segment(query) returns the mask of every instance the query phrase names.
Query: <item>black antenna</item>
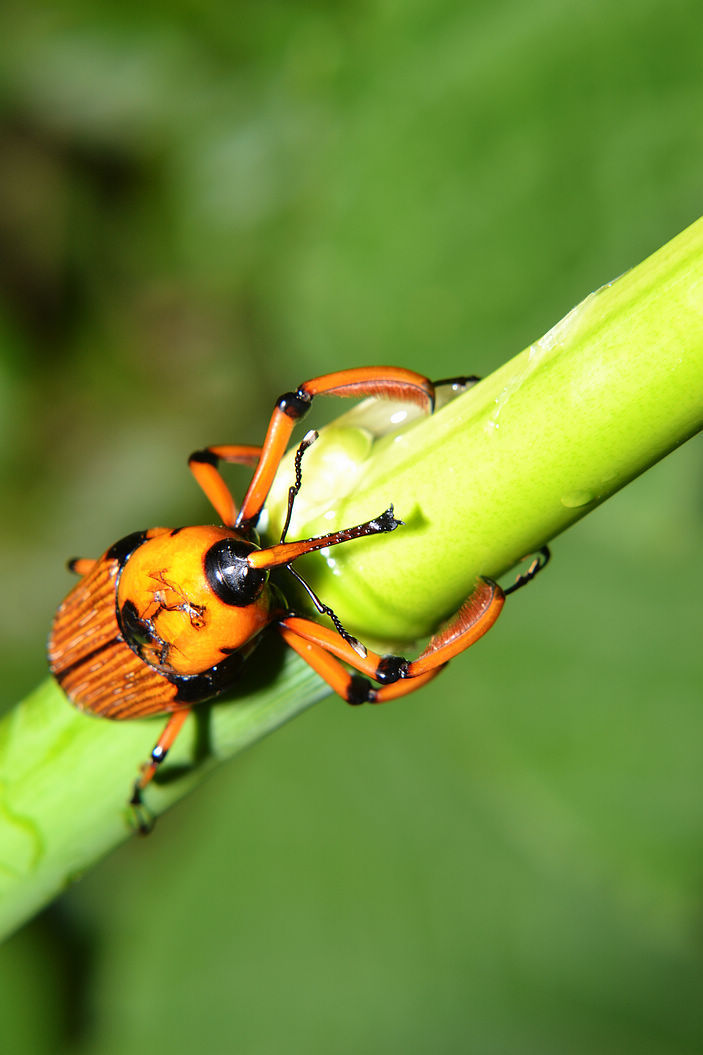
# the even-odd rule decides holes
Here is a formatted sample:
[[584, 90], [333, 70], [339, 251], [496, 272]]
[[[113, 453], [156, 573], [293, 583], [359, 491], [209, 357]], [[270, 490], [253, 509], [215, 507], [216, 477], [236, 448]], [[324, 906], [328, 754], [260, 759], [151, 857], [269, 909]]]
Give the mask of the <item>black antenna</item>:
[[334, 611], [322, 602], [317, 595], [309, 585], [291, 565], [287, 565], [287, 570], [300, 584], [304, 588], [319, 613], [327, 615], [331, 620], [337, 632], [354, 650], [361, 658], [365, 658], [367, 654], [367, 650], [363, 644], [346, 630]]
[[[361, 658], [365, 658], [367, 654], [365, 646], [345, 629], [333, 609], [323, 603], [314, 591], [290, 563], [284, 566], [304, 589], [310, 598], [318, 612], [329, 617], [338, 633], [346, 643], [350, 645]], [[289, 487], [287, 513], [280, 539], [281, 544], [285, 542], [291, 519], [295, 500], [300, 491], [302, 483], [302, 459], [305, 452], [318, 438], [318, 433], [314, 430], [310, 430], [304, 437], [298, 447], [295, 457], [295, 483]]]
[[302, 458], [305, 452], [318, 438], [318, 433], [314, 430], [310, 430], [303, 438], [297, 449], [295, 457], [295, 484], [289, 487], [288, 496], [287, 514], [279, 542], [284, 544], [290, 524], [295, 499], [299, 493], [302, 482]]

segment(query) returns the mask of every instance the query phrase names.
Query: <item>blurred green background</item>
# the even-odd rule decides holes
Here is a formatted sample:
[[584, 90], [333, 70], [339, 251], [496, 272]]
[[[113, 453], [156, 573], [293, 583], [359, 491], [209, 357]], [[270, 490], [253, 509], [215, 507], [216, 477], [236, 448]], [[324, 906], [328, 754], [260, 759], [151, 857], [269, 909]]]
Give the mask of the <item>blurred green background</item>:
[[[0, 20], [0, 426], [3, 703], [7, 707], [45, 675], [44, 640], [53, 609], [70, 585], [65, 558], [96, 554], [132, 529], [211, 517], [184, 464], [190, 451], [210, 442], [259, 442], [275, 395], [306, 377], [346, 366], [390, 361], [436, 376], [489, 371], [538, 337], [590, 290], [636, 264], [701, 213], [703, 44], [699, 3], [410, 0], [394, 2], [69, 3], [4, 5]], [[498, 629], [429, 688], [388, 708], [352, 710], [331, 698], [232, 763], [162, 821], [152, 839], [127, 844], [0, 950], [0, 1029], [6, 1051], [109, 1055], [131, 1051], [278, 1053], [697, 1053], [703, 1049], [703, 807], [700, 648], [702, 454], [694, 441], [557, 541], [551, 570], [511, 604]]]

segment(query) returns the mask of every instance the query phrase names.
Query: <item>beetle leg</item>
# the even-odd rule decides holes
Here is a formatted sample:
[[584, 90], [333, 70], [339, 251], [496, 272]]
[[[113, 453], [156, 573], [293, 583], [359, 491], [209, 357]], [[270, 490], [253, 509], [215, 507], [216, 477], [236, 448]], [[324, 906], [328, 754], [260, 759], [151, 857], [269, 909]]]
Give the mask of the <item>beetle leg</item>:
[[434, 386], [427, 378], [410, 370], [394, 367], [364, 367], [340, 371], [314, 378], [301, 384], [296, 391], [283, 394], [277, 402], [270, 421], [259, 462], [242, 504], [236, 526], [254, 525], [265, 502], [278, 467], [287, 447], [294, 427], [307, 413], [314, 397], [321, 394], [355, 398], [366, 396], [385, 397], [413, 402], [430, 412], [434, 404]]
[[97, 562], [95, 559], [87, 558], [75, 558], [68, 561], [67, 564], [68, 570], [82, 577], [86, 575], [90, 572]]
[[442, 387], [450, 387], [455, 394], [460, 394], [479, 383], [481, 379], [478, 375], [463, 375], [449, 378], [444, 378], [433, 382], [435, 389]]
[[[367, 702], [380, 702], [377, 695], [383, 691], [374, 687], [367, 677], [349, 671], [340, 660], [330, 654], [325, 647], [299, 635], [282, 625], [281, 633], [286, 643], [303, 658], [330, 687], [334, 692], [351, 705], [355, 705]], [[410, 681], [396, 683], [402, 686], [405, 693], [411, 692], [425, 684], [441, 671], [440, 667]], [[352, 660], [348, 657], [347, 661], [351, 664]]]
[[189, 467], [206, 496], [226, 526], [233, 527], [237, 518], [238, 511], [229, 489], [218, 468], [220, 461], [251, 466], [256, 466], [262, 454], [262, 448], [248, 445], [221, 445], [194, 452], [189, 459]]
[[535, 556], [526, 571], [518, 575], [513, 584], [503, 591], [506, 596], [518, 590], [534, 579], [537, 574], [546, 566], [551, 557], [551, 552], [547, 546], [543, 546], [536, 552]]
[[142, 766], [140, 774], [134, 784], [130, 804], [135, 810], [139, 830], [144, 834], [151, 830], [152, 822], [144, 817], [144, 809], [142, 793], [147, 784], [151, 781], [160, 765], [162, 764], [179, 733], [190, 712], [190, 708], [183, 708], [171, 714], [161, 735], [151, 752], [149, 760]]
[[[491, 580], [481, 578], [473, 592], [446, 628], [434, 635], [425, 649], [415, 660], [409, 661], [403, 657], [392, 655], [382, 656], [368, 649], [364, 657], [332, 630], [305, 618], [290, 615], [279, 622], [280, 631], [286, 642], [306, 660], [335, 691], [350, 703], [382, 703], [410, 693], [437, 675], [447, 662], [473, 644], [491, 628], [501, 611], [505, 597], [499, 585]], [[338, 660], [340, 659], [360, 673], [351, 675]], [[380, 688], [374, 687], [368, 679], [372, 679], [380, 684]]]

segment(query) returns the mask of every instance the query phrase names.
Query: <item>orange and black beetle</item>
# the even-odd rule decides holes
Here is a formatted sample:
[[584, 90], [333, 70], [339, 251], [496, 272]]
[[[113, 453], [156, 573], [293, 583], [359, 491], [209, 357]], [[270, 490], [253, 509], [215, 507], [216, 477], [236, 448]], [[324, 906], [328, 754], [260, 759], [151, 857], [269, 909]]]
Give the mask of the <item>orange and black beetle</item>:
[[[283, 566], [302, 582], [290, 564], [304, 553], [399, 527], [391, 508], [369, 522], [323, 536], [290, 543], [285, 541], [295, 496], [301, 487], [301, 456], [317, 434], [307, 434], [296, 454], [296, 481], [289, 491], [288, 514], [279, 544], [261, 549], [255, 528], [295, 424], [305, 416], [316, 394], [389, 397], [414, 402], [427, 412], [433, 410], [435, 386], [423, 376], [401, 368], [373, 367], [340, 371], [308, 381], [278, 399], [262, 447], [224, 445], [193, 453], [188, 465], [225, 525], [153, 529], [128, 535], [95, 560], [78, 559], [69, 566], [82, 577], [57, 611], [49, 641], [49, 667], [73, 703], [82, 710], [114, 719], [137, 718], [167, 713], [171, 715], [133, 789], [132, 804], [139, 807], [142, 793], [179, 732], [192, 706], [228, 690], [265, 627], [272, 625], [339, 695], [352, 704], [385, 702], [415, 690], [435, 676], [450, 659], [475, 642], [492, 626], [501, 611], [505, 595], [532, 578], [549, 556], [546, 550], [508, 591], [483, 577], [447, 628], [435, 635], [416, 660], [371, 652], [345, 631], [335, 614], [303, 583], [320, 613], [330, 616], [334, 629], [295, 614], [269, 579], [269, 569]], [[251, 465], [255, 471], [239, 512], [218, 469], [219, 461]], [[476, 377], [452, 380], [456, 388], [467, 387]]]

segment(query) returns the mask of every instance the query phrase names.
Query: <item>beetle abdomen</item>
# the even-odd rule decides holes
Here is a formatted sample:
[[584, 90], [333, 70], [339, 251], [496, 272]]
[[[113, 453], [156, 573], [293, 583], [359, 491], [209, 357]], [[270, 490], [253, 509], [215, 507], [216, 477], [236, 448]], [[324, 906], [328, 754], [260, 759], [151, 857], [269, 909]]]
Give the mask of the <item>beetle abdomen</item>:
[[149, 716], [177, 709], [184, 705], [177, 698], [178, 686], [143, 662], [125, 643], [117, 622], [115, 608], [116, 579], [120, 569], [120, 561], [103, 557], [76, 585], [57, 611], [49, 640], [48, 650], [50, 669], [72, 702], [82, 710], [115, 719]]

